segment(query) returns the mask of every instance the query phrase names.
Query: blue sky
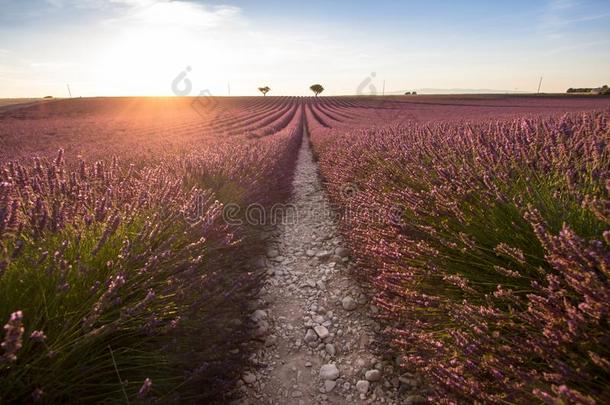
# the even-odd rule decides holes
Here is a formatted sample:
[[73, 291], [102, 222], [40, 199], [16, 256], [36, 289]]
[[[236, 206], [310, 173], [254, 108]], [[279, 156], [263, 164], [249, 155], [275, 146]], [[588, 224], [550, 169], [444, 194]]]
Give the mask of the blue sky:
[[562, 92], [569, 87], [596, 86], [610, 82], [610, 2], [597, 0], [463, 1], [428, 0], [424, 1], [324, 1], [294, 2], [274, 0], [248, 1], [84, 0], [0, 0], [0, 97], [65, 96], [68, 82], [75, 95], [173, 95], [172, 81], [184, 71], [191, 84], [191, 96], [205, 90], [214, 95], [227, 95], [229, 82], [232, 95], [252, 95], [260, 85], [270, 85], [273, 95], [306, 95], [312, 82], [321, 82], [327, 90], [325, 94], [356, 94], [369, 77], [374, 87], [366, 86], [364, 92], [381, 91], [383, 80], [387, 92], [426, 89], [485, 89], [534, 91], [540, 76], [544, 76], [542, 91]]

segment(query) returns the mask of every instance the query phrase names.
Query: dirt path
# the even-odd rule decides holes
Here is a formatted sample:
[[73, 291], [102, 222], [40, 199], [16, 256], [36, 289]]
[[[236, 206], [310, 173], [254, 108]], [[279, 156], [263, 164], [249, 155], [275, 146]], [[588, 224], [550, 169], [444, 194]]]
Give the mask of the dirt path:
[[281, 225], [265, 260], [269, 276], [257, 309], [251, 316], [253, 323], [266, 342], [252, 360], [261, 367], [243, 374], [240, 388], [245, 395], [240, 404], [293, 404], [416, 403], [423, 398], [413, 395], [398, 402], [397, 391], [404, 391], [405, 377], [397, 378], [395, 365], [375, 357], [372, 347], [376, 329], [380, 327], [370, 316], [373, 310], [357, 284], [348, 273], [351, 266], [348, 251], [343, 245], [328, 207], [328, 200], [322, 188], [308, 142], [305, 138], [299, 154], [294, 182], [294, 194], [292, 202], [298, 213]]

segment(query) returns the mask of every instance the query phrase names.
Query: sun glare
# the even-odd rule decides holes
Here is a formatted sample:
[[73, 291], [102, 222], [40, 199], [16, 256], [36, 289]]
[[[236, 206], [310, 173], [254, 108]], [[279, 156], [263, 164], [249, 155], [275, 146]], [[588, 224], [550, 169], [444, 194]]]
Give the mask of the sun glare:
[[195, 73], [203, 77], [214, 77], [222, 75], [222, 67], [232, 62], [233, 55], [227, 50], [231, 48], [221, 33], [211, 37], [207, 29], [217, 26], [220, 32], [231, 28], [223, 26], [225, 18], [231, 18], [237, 13], [235, 9], [228, 7], [207, 9], [190, 3], [180, 2], [163, 2], [161, 3], [143, 3], [133, 10], [131, 14], [120, 21], [112, 20], [108, 22], [109, 27], [117, 31], [117, 40], [97, 51], [98, 76], [108, 86], [113, 87], [112, 92], [122, 94], [159, 95], [171, 95], [170, 84], [172, 79], [187, 66], [198, 66]]

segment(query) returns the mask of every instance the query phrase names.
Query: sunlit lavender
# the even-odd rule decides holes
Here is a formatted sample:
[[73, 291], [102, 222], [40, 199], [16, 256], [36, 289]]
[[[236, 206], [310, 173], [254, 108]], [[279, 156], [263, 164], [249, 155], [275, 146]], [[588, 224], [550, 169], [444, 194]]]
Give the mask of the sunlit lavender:
[[[318, 115], [308, 123], [322, 172], [334, 201], [347, 213], [389, 212], [391, 207], [400, 207], [401, 223], [378, 216], [363, 215], [343, 221], [343, 233], [357, 252], [363, 278], [376, 287], [375, 302], [386, 325], [384, 334], [401, 356], [405, 370], [424, 372], [433, 388], [428, 398], [434, 402], [531, 403], [606, 403], [609, 397], [608, 366], [610, 362], [608, 316], [610, 306], [608, 221], [610, 217], [609, 111], [562, 114], [519, 114], [502, 120], [486, 118], [471, 110], [463, 111], [468, 120], [435, 120], [419, 124], [400, 123], [375, 130], [335, 124], [332, 129]], [[357, 192], [344, 194], [345, 184], [350, 184]]]

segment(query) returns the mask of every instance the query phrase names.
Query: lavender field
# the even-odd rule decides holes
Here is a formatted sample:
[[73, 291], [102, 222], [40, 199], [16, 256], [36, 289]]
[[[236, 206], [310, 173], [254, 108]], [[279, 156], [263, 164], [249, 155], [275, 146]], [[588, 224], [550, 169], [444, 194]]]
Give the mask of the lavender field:
[[0, 318], [5, 325], [0, 335], [0, 403], [17, 403], [391, 403], [604, 404], [610, 402], [610, 125], [610, 98], [478, 95], [474, 96], [246, 97], [103, 98], [65, 99], [0, 108]]
[[330, 194], [343, 211], [343, 232], [358, 257], [359, 275], [375, 287], [374, 301], [386, 326], [383, 332], [389, 345], [402, 353], [405, 367], [425, 374], [432, 383], [430, 401], [479, 401], [483, 403], [606, 403], [610, 398], [608, 371], [609, 249], [609, 199], [608, 109], [599, 111], [558, 114], [519, 114], [499, 120], [486, 118], [469, 109], [470, 120], [439, 120], [413, 125], [398, 124], [383, 128], [329, 129], [320, 120], [309, 127]]

